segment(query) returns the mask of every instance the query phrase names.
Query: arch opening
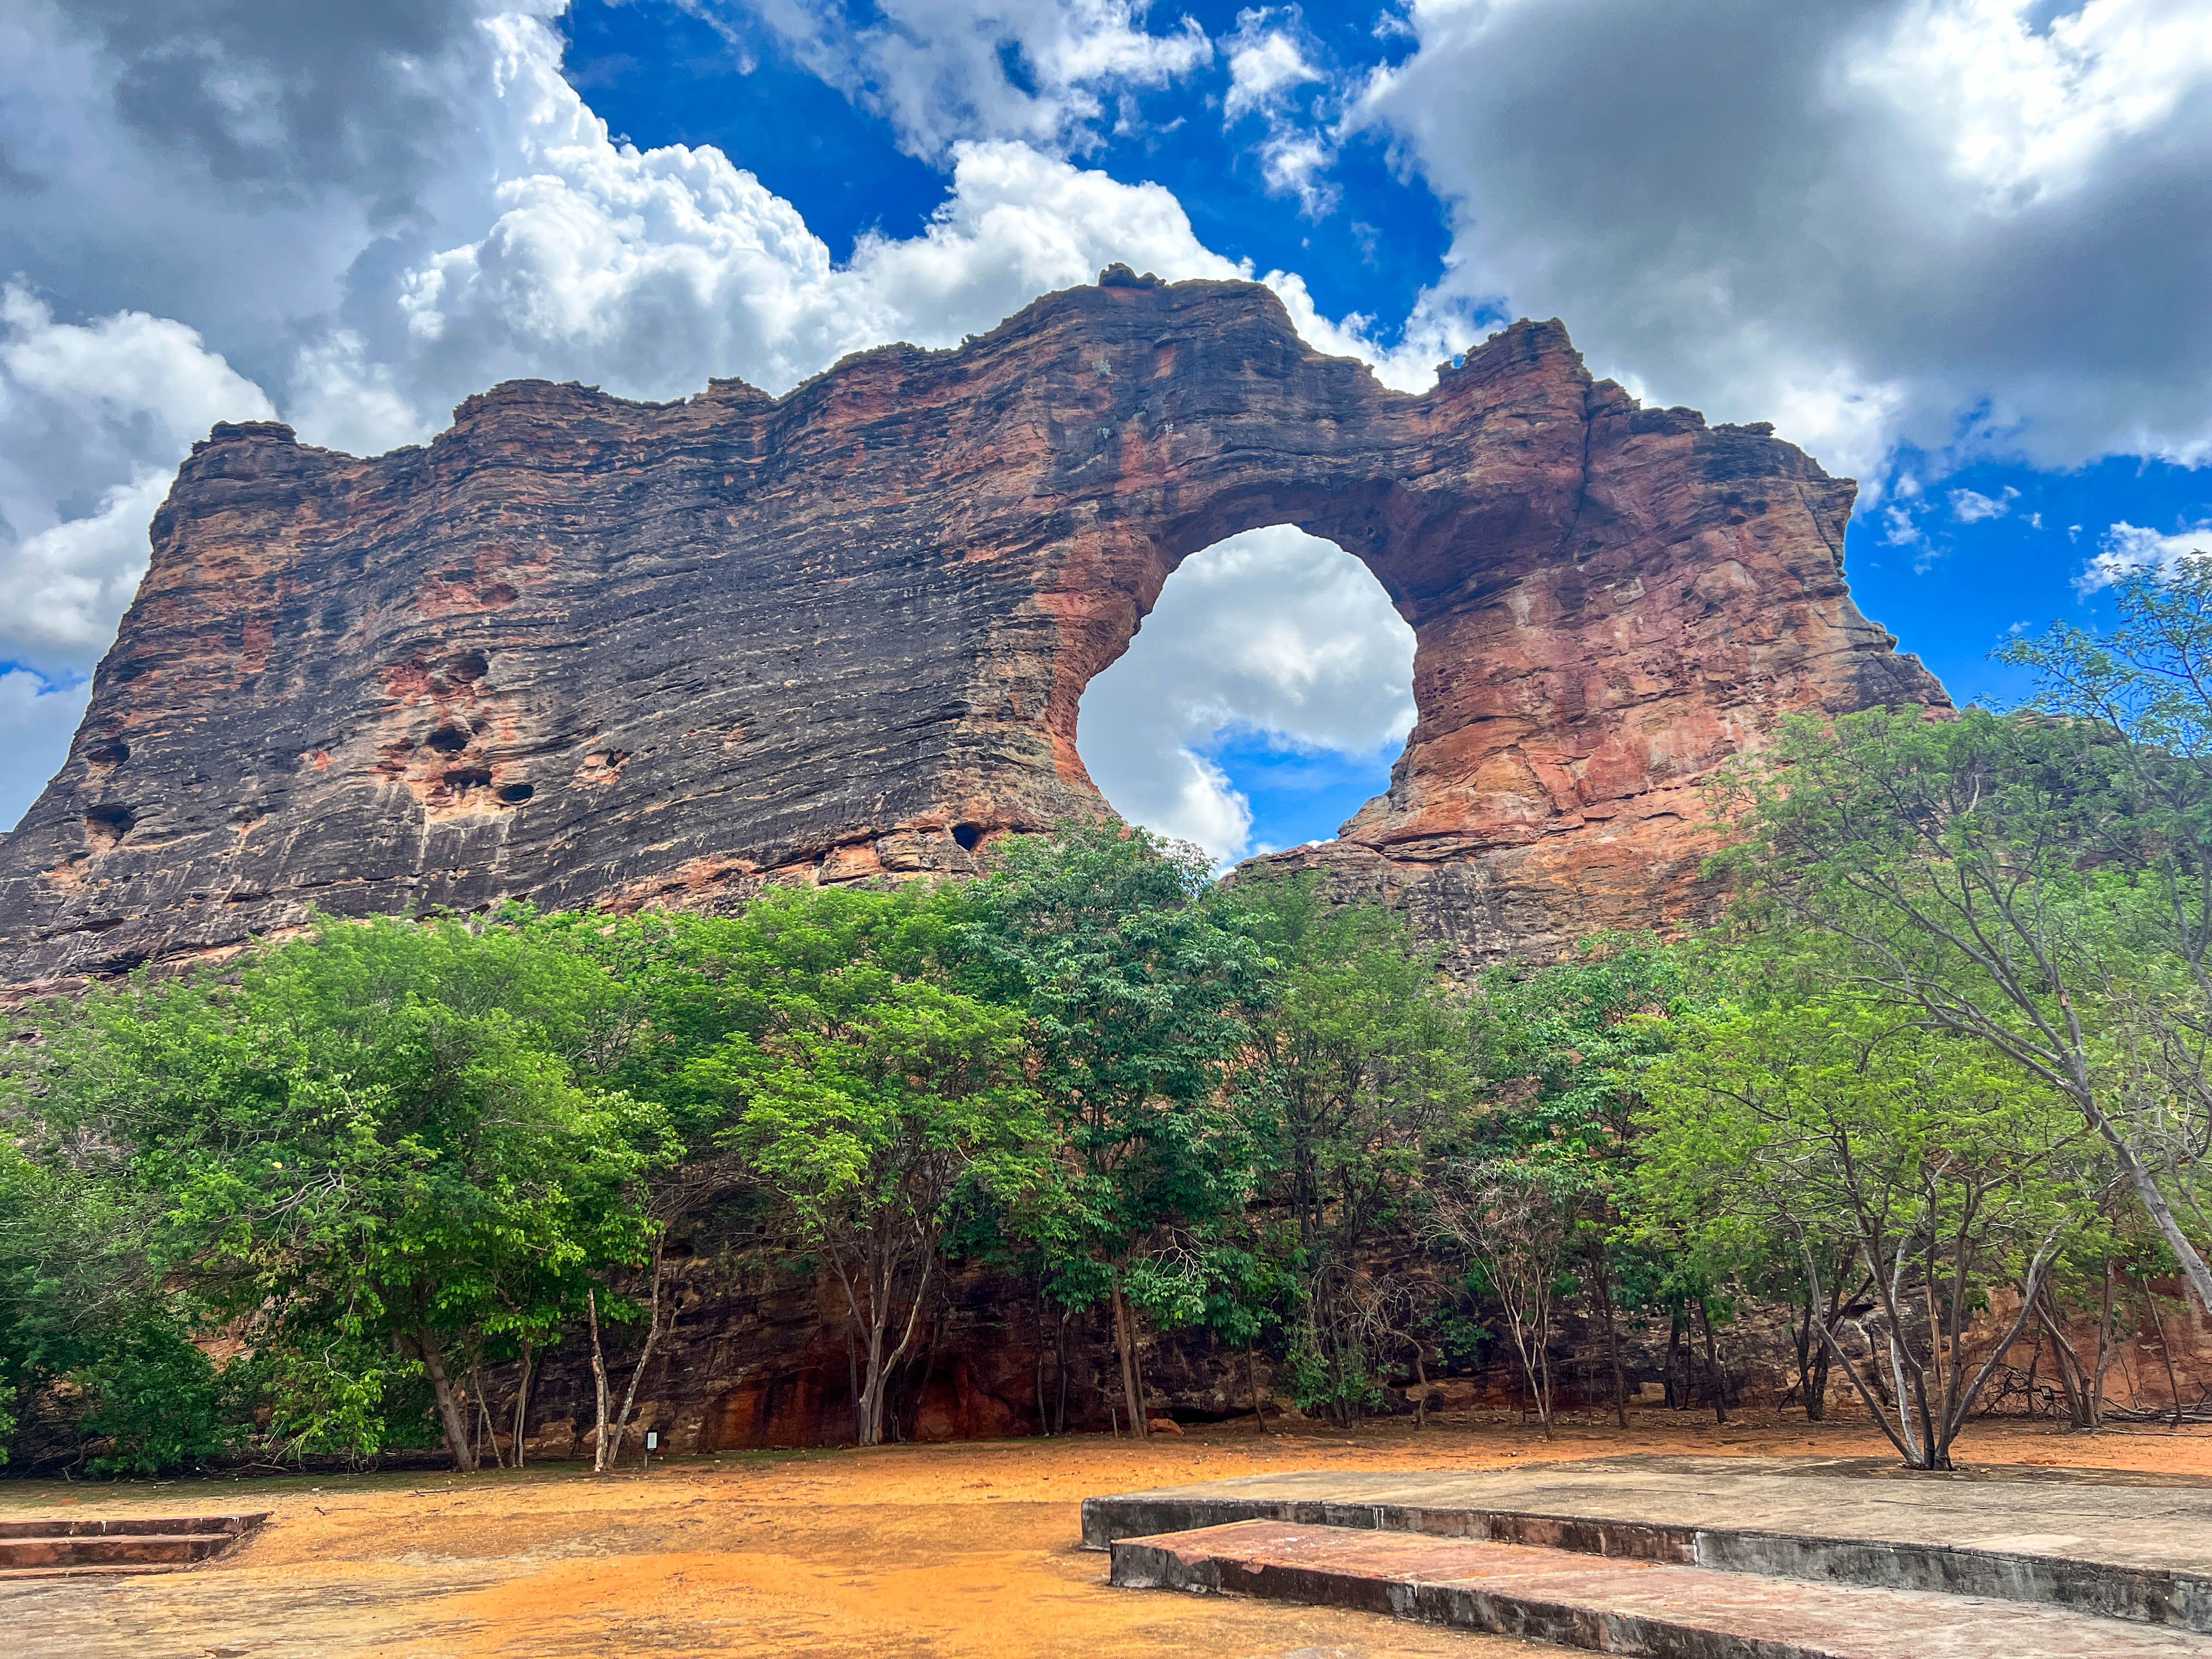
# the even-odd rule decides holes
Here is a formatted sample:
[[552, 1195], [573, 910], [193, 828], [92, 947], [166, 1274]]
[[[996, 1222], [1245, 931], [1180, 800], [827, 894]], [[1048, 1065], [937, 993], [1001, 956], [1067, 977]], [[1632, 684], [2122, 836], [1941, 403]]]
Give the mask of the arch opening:
[[1203, 847], [1219, 864], [1309, 842], [1328, 840], [1371, 798], [1382, 793], [1413, 723], [1414, 634], [1369, 567], [1336, 544], [1285, 523], [1232, 535], [1188, 556], [1168, 578], [1125, 653], [1089, 682], [1079, 708], [1076, 743], [1085, 769], [1113, 808], [1127, 820]]

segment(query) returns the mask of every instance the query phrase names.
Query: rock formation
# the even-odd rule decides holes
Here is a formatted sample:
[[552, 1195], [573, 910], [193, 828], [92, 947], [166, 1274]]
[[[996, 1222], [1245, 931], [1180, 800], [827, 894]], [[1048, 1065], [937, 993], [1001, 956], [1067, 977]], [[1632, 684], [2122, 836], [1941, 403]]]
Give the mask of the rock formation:
[[781, 399], [729, 380], [677, 404], [638, 404], [579, 386], [513, 381], [467, 401], [431, 444], [367, 459], [301, 446], [281, 424], [222, 425], [194, 450], [153, 526], [153, 556], [64, 766], [0, 851], [0, 982], [20, 988], [222, 953], [303, 915], [477, 907], [514, 895], [550, 905], [730, 902], [770, 880], [971, 870], [980, 841], [1100, 806], [1076, 750], [1077, 706], [1087, 681], [1121, 653], [1180, 559], [1237, 531], [1287, 521], [1365, 561], [1415, 630], [1418, 723], [1385, 795], [1314, 860], [1393, 894], [1464, 963], [1552, 950], [1594, 927], [1656, 922], [1697, 903], [1698, 779], [1793, 709], [1946, 700], [1936, 681], [1852, 605], [1839, 563], [1853, 490], [1762, 427], [1709, 427], [1690, 410], [1650, 410], [1587, 372], [1558, 323], [1518, 323], [1408, 397], [1302, 344], [1273, 295], [1246, 283], [1158, 283], [1115, 269], [1100, 286], [1054, 294], [954, 351], [892, 346], [853, 356]]

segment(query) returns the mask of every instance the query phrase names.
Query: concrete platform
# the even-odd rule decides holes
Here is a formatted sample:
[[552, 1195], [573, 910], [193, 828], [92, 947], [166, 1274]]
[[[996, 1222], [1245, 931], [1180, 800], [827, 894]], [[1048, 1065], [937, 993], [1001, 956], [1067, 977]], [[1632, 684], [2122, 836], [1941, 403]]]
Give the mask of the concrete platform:
[[208, 1559], [259, 1528], [269, 1518], [266, 1511], [242, 1515], [122, 1519], [39, 1518], [0, 1522], [0, 1579], [94, 1575], [127, 1575], [174, 1571]]
[[1118, 1586], [1250, 1594], [1272, 1599], [1346, 1607], [1648, 1659], [2144, 1659], [2212, 1656], [2212, 1638], [2155, 1626], [2112, 1620], [2051, 1607], [1915, 1591], [1839, 1587], [1643, 1561], [1603, 1560], [1570, 1551], [1279, 1522], [1249, 1521], [1158, 1538], [1120, 1540], [1112, 1545], [1112, 1582]]
[[1651, 1457], [1594, 1460], [1465, 1474], [1283, 1474], [1089, 1499], [1083, 1508], [1088, 1547], [1254, 1521], [1535, 1547], [1564, 1554], [1820, 1584], [2027, 1604], [2212, 1636], [2212, 1480], [2159, 1480], [2130, 1473], [2008, 1468], [1943, 1475], [1912, 1474], [1884, 1460]]

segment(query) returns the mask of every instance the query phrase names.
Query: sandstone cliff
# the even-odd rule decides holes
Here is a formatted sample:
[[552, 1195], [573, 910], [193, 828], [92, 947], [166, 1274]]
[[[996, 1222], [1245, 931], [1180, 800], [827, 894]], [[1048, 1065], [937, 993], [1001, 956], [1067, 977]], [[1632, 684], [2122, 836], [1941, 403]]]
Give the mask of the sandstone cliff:
[[1588, 374], [1558, 323], [1516, 324], [1410, 398], [1302, 344], [1273, 294], [1250, 283], [1154, 284], [1116, 270], [1104, 285], [1054, 295], [955, 351], [890, 347], [854, 356], [781, 399], [726, 380], [683, 403], [640, 405], [577, 386], [515, 381], [467, 401], [434, 442], [368, 460], [300, 446], [281, 424], [223, 425], [194, 451], [154, 524], [152, 566], [105, 662], [68, 762], [0, 851], [0, 982], [21, 988], [225, 951], [319, 908], [353, 915], [531, 897], [548, 905], [728, 902], [769, 880], [971, 869], [981, 838], [1098, 808], [1074, 744], [1082, 690], [1122, 649], [1180, 559], [1237, 531], [1286, 521], [1337, 543], [1370, 566], [1416, 631], [1419, 721], [1389, 788], [1313, 860], [1400, 900], [1465, 963], [1552, 950], [1594, 927], [1655, 922], [1696, 903], [1697, 779], [1792, 709], [1946, 700], [1936, 681], [1852, 605], [1839, 562], [1853, 489], [1759, 427], [1710, 427], [1688, 410], [1650, 410]]

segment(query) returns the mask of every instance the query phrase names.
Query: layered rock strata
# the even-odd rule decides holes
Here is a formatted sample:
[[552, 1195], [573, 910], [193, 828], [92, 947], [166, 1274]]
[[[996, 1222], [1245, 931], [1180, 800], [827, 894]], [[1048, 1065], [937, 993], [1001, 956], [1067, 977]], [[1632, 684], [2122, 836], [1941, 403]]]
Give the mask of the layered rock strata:
[[892, 346], [853, 356], [781, 399], [729, 380], [678, 404], [638, 404], [579, 386], [513, 381], [467, 401], [431, 444], [368, 459], [301, 446], [281, 424], [222, 425], [192, 453], [153, 526], [153, 557], [64, 767], [0, 851], [0, 981], [20, 988], [222, 953], [304, 915], [477, 908], [511, 896], [552, 905], [725, 904], [779, 878], [833, 881], [973, 868], [982, 840], [1101, 808], [1076, 750], [1078, 703], [1187, 555], [1246, 528], [1292, 523], [1364, 561], [1415, 630], [1418, 721], [1390, 786], [1314, 859], [1402, 902], [1463, 963], [1549, 951], [1595, 927], [1656, 924], [1698, 904], [1697, 781], [1794, 710], [1947, 700], [1932, 678], [1852, 605], [1840, 562], [1853, 489], [1762, 427], [1709, 427], [1692, 410], [1650, 409], [1588, 373], [1558, 323], [1516, 324], [1410, 397], [1301, 343], [1273, 294], [1247, 283], [1156, 283], [1115, 270], [1102, 285], [1053, 295], [955, 351]]

